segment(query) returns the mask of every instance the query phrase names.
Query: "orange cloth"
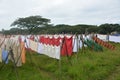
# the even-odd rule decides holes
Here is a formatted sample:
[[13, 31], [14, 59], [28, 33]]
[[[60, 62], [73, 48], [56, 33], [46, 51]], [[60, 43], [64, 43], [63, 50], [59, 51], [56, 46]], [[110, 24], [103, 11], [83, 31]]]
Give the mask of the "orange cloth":
[[25, 56], [26, 52], [25, 47], [25, 43], [23, 42], [21, 42], [21, 55], [22, 63], [25, 63], [26, 61], [26, 54]]

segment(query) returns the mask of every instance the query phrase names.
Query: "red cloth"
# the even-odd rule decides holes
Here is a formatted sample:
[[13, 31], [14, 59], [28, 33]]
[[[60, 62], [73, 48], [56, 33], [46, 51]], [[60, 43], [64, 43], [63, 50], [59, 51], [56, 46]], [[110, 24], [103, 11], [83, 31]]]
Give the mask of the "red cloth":
[[39, 38], [39, 42], [44, 44], [44, 36], [40, 36]]
[[49, 45], [53, 45], [53, 38], [50, 38], [49, 41]]
[[58, 38], [54, 40], [54, 44], [57, 46], [61, 45], [60, 44], [60, 37], [58, 37]]
[[44, 43], [47, 44], [48, 42], [48, 38], [45, 38], [44, 36]]
[[67, 54], [66, 48], [65, 39], [62, 40], [62, 41], [61, 54], [63, 56], [67, 55], [66, 52]]
[[30, 37], [31, 38], [29, 39], [34, 41], [34, 36], [32, 34]]
[[64, 37], [61, 50], [61, 55], [64, 56], [64, 55], [71, 56], [73, 51], [72, 42], [73, 38], [72, 40], [72, 37], [68, 38], [69, 37]]

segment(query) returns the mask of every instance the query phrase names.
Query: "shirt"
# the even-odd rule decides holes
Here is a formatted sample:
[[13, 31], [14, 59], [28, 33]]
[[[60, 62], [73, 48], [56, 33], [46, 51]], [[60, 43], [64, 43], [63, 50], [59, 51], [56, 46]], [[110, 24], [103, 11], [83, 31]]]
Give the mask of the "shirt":
[[8, 51], [3, 49], [2, 50], [2, 59], [7, 65], [8, 61]]

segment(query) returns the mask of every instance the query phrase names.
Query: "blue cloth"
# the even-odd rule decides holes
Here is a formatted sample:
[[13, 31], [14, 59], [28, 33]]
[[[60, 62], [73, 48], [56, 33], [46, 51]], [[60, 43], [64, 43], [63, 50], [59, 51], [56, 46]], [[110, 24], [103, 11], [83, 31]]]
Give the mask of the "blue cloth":
[[120, 36], [120, 34], [113, 34], [113, 36]]
[[7, 65], [8, 61], [8, 51], [7, 51], [3, 49], [2, 52], [2, 59]]

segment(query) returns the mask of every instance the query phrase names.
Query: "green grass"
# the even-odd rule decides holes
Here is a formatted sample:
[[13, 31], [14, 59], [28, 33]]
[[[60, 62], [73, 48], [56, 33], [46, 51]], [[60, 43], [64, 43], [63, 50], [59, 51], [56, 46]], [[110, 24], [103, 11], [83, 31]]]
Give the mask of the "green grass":
[[[62, 56], [61, 61], [55, 60], [57, 59], [49, 58], [48, 56], [36, 54], [33, 53], [31, 56], [31, 59], [29, 53], [27, 53], [27, 62], [21, 66], [22, 67], [17, 68], [18, 74], [18, 79], [21, 80], [120, 80], [120, 76], [119, 78], [120, 72], [120, 44], [119, 44], [111, 43], [116, 46], [116, 50], [112, 51], [106, 48], [104, 48], [103, 52], [98, 52], [92, 51], [88, 49], [87, 48], [83, 54], [81, 51], [81, 49], [78, 54], [74, 54], [72, 57], [66, 58], [68, 57], [63, 57]], [[14, 70], [13, 65], [11, 62], [9, 64], [5, 65], [3, 69], [0, 70], [0, 80], [17, 80], [15, 72], [15, 68]], [[3, 63], [0, 63], [0, 68], [2, 64]], [[61, 69], [60, 66], [60, 61], [61, 63]]]

